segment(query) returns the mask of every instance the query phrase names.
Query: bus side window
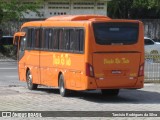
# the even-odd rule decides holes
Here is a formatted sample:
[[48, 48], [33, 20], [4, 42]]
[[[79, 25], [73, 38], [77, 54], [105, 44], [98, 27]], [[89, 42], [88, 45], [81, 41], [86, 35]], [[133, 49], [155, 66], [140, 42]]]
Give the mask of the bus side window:
[[45, 38], [44, 42], [45, 40], [44, 45], [44, 49], [48, 49], [49, 47], [49, 31], [50, 33], [49, 29], [45, 29], [44, 32], [45, 37], [43, 38]]
[[25, 50], [25, 45], [26, 37], [20, 37], [20, 50], [23, 51]]
[[32, 49], [30, 48], [34, 49], [35, 43], [35, 30], [33, 28], [29, 28], [28, 30], [27, 43], [27, 48]]
[[64, 50], [64, 31], [65, 30], [61, 29], [60, 28], [58, 36], [59, 40], [59, 50], [62, 51]]
[[31, 48], [34, 49], [35, 47], [35, 29], [33, 29], [35, 28], [31, 29]]
[[69, 29], [66, 29], [65, 32], [64, 40], [65, 38], [64, 42], [65, 40], [65, 45], [64, 43], [65, 46], [64, 47], [66, 51], [69, 51], [70, 49], [70, 33]]
[[70, 50], [73, 52], [77, 52], [75, 53], [79, 52], [77, 53], [82, 52], [83, 52], [84, 46], [84, 30], [82, 29], [71, 29], [70, 32]]
[[53, 50], [58, 50], [59, 46], [59, 31], [61, 30], [57, 29], [54, 29], [53, 34], [53, 39], [52, 37], [53, 41]]
[[70, 51], [74, 52], [75, 46], [75, 30], [74, 29], [70, 29]]
[[45, 47], [44, 48], [45, 44], [45, 39], [44, 28], [42, 28], [41, 31], [41, 49], [44, 49]]
[[49, 38], [48, 42], [49, 40], [49, 49], [52, 50], [53, 48], [53, 29], [49, 29], [49, 35], [48, 33]]
[[36, 28], [38, 29], [35, 29], [35, 48], [40, 48], [40, 29]]
[[31, 29], [28, 29], [27, 40], [27, 48], [30, 48], [31, 40], [30, 41], [31, 33]]
[[80, 48], [80, 52], [84, 52], [84, 31], [85, 30], [81, 29], [79, 31], [79, 40]]
[[79, 52], [80, 45], [79, 36], [80, 38], [79, 34], [79, 30], [77, 29], [76, 28], [75, 32], [74, 36], [75, 34], [74, 45], [74, 50], [75, 52]]
[[28, 28], [24, 27], [26, 28], [22, 28], [22, 32], [25, 32], [26, 33], [24, 37], [25, 37], [24, 40], [24, 50], [27, 46], [27, 41], [28, 37], [27, 39], [28, 35]]

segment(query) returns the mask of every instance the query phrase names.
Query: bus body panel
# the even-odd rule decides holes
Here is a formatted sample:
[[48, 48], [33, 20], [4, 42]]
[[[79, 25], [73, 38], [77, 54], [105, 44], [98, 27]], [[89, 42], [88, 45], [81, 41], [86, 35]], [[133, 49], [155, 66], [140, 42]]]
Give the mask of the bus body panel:
[[58, 73], [62, 73], [64, 76], [66, 87], [66, 88], [70, 89], [74, 89], [79, 90], [77, 89], [82, 89], [83, 85], [83, 81], [82, 83], [83, 78], [82, 75], [83, 77], [85, 73], [83, 72], [85, 71], [84, 68], [84, 55], [82, 54], [78, 54], [62, 53], [53, 53], [53, 59], [52, 63], [55, 70], [58, 70]]
[[[144, 69], [144, 45], [143, 34], [144, 36], [143, 29], [143, 25], [141, 22], [132, 20], [129, 20], [124, 22], [138, 23], [139, 25], [137, 43], [129, 45], [114, 44], [112, 45], [101, 45], [97, 44], [95, 38], [92, 23], [90, 25], [90, 40], [88, 44], [91, 45], [90, 52], [88, 53], [93, 55], [91, 57], [89, 54], [89, 58], [88, 60], [91, 65], [93, 65], [94, 73], [94, 78], [89, 78], [90, 81], [96, 80], [97, 89], [111, 89], [130, 88], [142, 88], [144, 83], [144, 74], [143, 76], [139, 76], [139, 70], [141, 65], [142, 65]], [[108, 22], [123, 22], [120, 20], [111, 20]], [[89, 85], [92, 89], [93, 86]]]
[[133, 86], [136, 84], [138, 77], [139, 68], [140, 58], [140, 53], [94, 53], [93, 56], [93, 65], [94, 69], [95, 77], [97, 83], [97, 87], [99, 88], [103, 87], [101, 88], [124, 86]]
[[19, 76], [19, 80], [24, 81], [26, 81], [26, 71], [24, 63], [25, 61], [25, 57], [23, 57], [18, 63], [18, 68]]
[[52, 63], [53, 59], [53, 54], [54, 53], [50, 52], [41, 51], [40, 54], [39, 58], [40, 64], [40, 80], [41, 84], [49, 86], [52, 86], [56, 84], [57, 86], [57, 81], [54, 81], [54, 75], [56, 78], [57, 73], [56, 75], [56, 71], [55, 71]]
[[23, 63], [25, 67], [26, 72], [25, 70], [25, 75], [26, 77], [27, 70], [31, 70], [30, 71], [32, 75], [33, 83], [40, 84], [40, 73], [39, 58], [39, 51], [34, 51], [26, 50], [25, 55], [25, 61]]

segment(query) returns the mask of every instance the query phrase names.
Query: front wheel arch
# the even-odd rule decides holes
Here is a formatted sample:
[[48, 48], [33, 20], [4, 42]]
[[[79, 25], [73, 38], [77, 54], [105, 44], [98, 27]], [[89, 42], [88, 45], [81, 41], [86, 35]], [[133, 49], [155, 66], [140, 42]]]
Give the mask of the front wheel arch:
[[63, 76], [62, 72], [59, 72], [58, 77], [58, 88], [59, 86], [59, 79], [62, 74]]
[[28, 68], [26, 70], [26, 75], [25, 73], [26, 79], [25, 79], [27, 82], [27, 72], [31, 70]]
[[27, 68], [26, 73], [26, 78], [27, 86], [29, 90], [33, 90], [37, 89], [38, 85], [39, 84], [34, 84], [33, 81], [33, 76], [29, 68], [28, 70]]
[[63, 73], [59, 74], [58, 81], [58, 85], [60, 93], [60, 94], [62, 97], [66, 97], [69, 96], [70, 90], [66, 89], [65, 84], [65, 80], [63, 74], [61, 74]]

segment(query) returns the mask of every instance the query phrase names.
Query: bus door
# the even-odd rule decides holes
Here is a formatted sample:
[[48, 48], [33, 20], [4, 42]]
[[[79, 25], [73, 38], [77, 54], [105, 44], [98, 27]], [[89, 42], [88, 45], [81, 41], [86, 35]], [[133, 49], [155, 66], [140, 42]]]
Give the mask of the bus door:
[[33, 83], [40, 84], [40, 42], [41, 36], [40, 31], [40, 27], [35, 27], [37, 28], [28, 28], [27, 43], [27, 49], [25, 53], [26, 60], [25, 63], [27, 67], [29, 67], [30, 70], [33, 78]]
[[54, 78], [53, 72], [52, 61], [53, 57], [52, 52], [52, 42], [51, 42], [53, 35], [53, 29], [51, 28], [41, 28], [41, 44], [40, 59], [40, 80], [41, 84], [51, 86], [53, 85], [53, 76]]
[[16, 46], [17, 52], [18, 67], [19, 75], [19, 79], [23, 81], [25, 80], [25, 69], [24, 62], [25, 62], [23, 58], [25, 49], [26, 37], [25, 33], [23, 32], [19, 32], [15, 34], [14, 39], [14, 43], [12, 43]]

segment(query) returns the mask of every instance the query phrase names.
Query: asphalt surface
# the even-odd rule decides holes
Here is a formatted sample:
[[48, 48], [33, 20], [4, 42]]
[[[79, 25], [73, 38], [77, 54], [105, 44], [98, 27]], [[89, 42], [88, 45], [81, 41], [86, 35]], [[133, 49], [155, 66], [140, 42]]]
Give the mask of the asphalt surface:
[[0, 62], [0, 86], [25, 86], [26, 83], [20, 82], [18, 79], [18, 73], [17, 66], [17, 62]]
[[[145, 85], [143, 89], [135, 90], [124, 89], [120, 90], [120, 92], [119, 96], [115, 97], [110, 97], [102, 96], [99, 90], [91, 91], [87, 91], [75, 92], [69, 97], [61, 97], [59, 94], [59, 90], [54, 88], [47, 87], [41, 86], [37, 88], [39, 89], [32, 91], [28, 90], [25, 82], [21, 82], [18, 80], [17, 63], [15, 62], [0, 62], [0, 111], [147, 111], [160, 111], [160, 84], [156, 84], [150, 83]], [[122, 120], [135, 119], [151, 120], [160, 119], [160, 118], [145, 117], [137, 118], [136, 117], [130, 118], [121, 117], [121, 118], [114, 117], [114, 118], [111, 119]], [[92, 119], [96, 120], [98, 119], [102, 119], [107, 120], [105, 119], [110, 119], [112, 118], [71, 118], [76, 120], [83, 119], [81, 120], [87, 119], [85, 120]], [[57, 117], [56, 119], [64, 120], [65, 118]], [[51, 118], [43, 118], [44, 120], [47, 119], [53, 119]], [[17, 118], [20, 120], [23, 118]], [[29, 120], [31, 119], [33, 118], [29, 118]], [[66, 118], [68, 119], [70, 120], [70, 118]], [[39, 118], [36, 119], [39, 120]]]

